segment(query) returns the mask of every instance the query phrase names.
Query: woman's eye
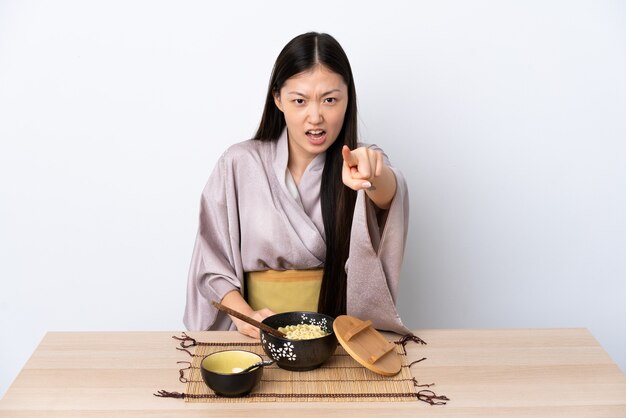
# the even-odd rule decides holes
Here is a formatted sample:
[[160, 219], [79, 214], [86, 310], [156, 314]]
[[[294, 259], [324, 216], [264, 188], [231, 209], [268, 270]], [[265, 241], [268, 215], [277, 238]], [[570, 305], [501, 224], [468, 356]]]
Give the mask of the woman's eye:
[[336, 103], [336, 98], [327, 98], [323, 101], [325, 101], [325, 103], [333, 104]]
[[302, 104], [304, 103], [304, 99], [298, 98], [299, 99], [294, 99], [294, 102], [297, 104]]

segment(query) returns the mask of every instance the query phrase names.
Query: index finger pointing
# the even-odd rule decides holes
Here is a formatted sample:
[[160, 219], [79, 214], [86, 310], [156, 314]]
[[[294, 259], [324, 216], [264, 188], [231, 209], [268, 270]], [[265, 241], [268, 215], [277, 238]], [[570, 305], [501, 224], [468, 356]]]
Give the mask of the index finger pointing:
[[347, 145], [342, 146], [342, 155], [344, 160], [349, 167], [355, 166], [358, 164], [358, 160], [355, 158]]

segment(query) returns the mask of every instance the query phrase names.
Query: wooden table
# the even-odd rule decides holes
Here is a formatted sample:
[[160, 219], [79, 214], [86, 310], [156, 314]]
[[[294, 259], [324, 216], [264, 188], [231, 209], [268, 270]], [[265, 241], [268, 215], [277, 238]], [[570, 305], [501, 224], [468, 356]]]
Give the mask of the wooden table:
[[[414, 332], [428, 342], [427, 347], [409, 343], [407, 347], [409, 362], [425, 356], [429, 359], [410, 368], [421, 383], [436, 382], [435, 391], [452, 399], [444, 406], [431, 406], [422, 402], [363, 402], [212, 404], [187, 403], [180, 399], [154, 397], [153, 393], [160, 389], [183, 392], [186, 388], [178, 380], [178, 361], [182, 359], [171, 336], [181, 332], [106, 332], [48, 333], [0, 402], [0, 417], [12, 418], [29, 417], [207, 417], [211, 416], [240, 417], [253, 412], [255, 418], [282, 416], [295, 411], [298, 417], [334, 417], [347, 416], [372, 417], [576, 417], [626, 417], [626, 377], [586, 329], [542, 329], [537, 330], [421, 330]], [[188, 333], [200, 341], [245, 341], [246, 337], [234, 332]]]

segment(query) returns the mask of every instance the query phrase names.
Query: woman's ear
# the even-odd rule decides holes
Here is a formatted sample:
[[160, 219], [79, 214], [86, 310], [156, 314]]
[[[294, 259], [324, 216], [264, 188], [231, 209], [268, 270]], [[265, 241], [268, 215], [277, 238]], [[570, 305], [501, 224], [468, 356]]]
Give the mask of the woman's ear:
[[274, 92], [273, 97], [274, 95], [274, 100], [275, 104], [280, 111], [283, 112], [282, 101], [281, 102], [280, 92]]

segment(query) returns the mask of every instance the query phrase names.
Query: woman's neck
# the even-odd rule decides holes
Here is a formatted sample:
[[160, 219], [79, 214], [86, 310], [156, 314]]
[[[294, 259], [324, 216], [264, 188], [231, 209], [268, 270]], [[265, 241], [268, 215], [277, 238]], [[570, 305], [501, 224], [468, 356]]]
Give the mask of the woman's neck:
[[288, 149], [289, 150], [287, 167], [291, 174], [296, 185], [299, 185], [302, 176], [311, 162], [317, 157], [313, 154], [304, 154], [300, 152], [292, 146], [291, 142], [289, 142]]
[[313, 160], [304, 160], [306, 159], [299, 160], [290, 156], [288, 163], [288, 168], [291, 174], [296, 185], [299, 185], [301, 178], [309, 164]]

